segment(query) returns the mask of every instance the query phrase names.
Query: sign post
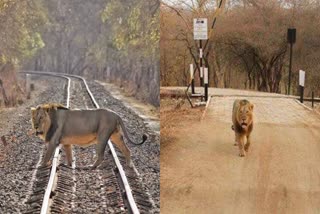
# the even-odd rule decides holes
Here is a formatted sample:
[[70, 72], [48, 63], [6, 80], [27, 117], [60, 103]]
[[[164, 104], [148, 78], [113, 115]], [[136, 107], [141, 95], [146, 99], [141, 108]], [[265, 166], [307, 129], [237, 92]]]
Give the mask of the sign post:
[[292, 56], [293, 52], [292, 48], [294, 43], [295, 43], [296, 39], [296, 29], [294, 28], [289, 28], [288, 31], [287, 36], [287, 40], [289, 44], [290, 42], [290, 53], [289, 70], [289, 74], [288, 91], [288, 95], [290, 95], [291, 76], [292, 70], [291, 72], [292, 66]]
[[304, 88], [305, 82], [305, 71], [301, 70], [299, 72], [299, 79], [300, 95], [300, 102], [303, 103]]
[[[199, 63], [200, 73], [199, 71], [200, 79], [200, 85], [203, 86], [204, 84], [204, 73], [203, 60], [202, 62], [203, 57], [202, 40], [207, 40], [208, 38], [208, 31], [207, 22], [207, 18], [196, 18], [193, 20], [194, 34], [194, 40], [199, 40], [199, 59], [200, 57]], [[208, 83], [207, 86], [208, 88]], [[207, 99], [206, 100], [207, 102]]]

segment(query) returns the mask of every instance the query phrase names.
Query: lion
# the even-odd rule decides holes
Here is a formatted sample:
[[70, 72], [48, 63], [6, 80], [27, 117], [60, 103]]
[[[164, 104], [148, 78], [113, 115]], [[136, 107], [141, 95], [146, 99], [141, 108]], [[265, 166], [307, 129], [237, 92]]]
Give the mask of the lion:
[[107, 109], [81, 110], [72, 110], [60, 104], [52, 103], [48, 104], [44, 104], [31, 108], [32, 120], [32, 126], [35, 131], [35, 134], [48, 144], [47, 150], [42, 163], [42, 167], [49, 165], [52, 155], [59, 144], [63, 145], [67, 160], [67, 164], [71, 166], [73, 158], [72, 157], [72, 145], [78, 145], [83, 147], [96, 144], [96, 149], [97, 159], [91, 168], [94, 169], [103, 161], [105, 149], [108, 141], [110, 139], [124, 155], [129, 166], [133, 167], [131, 159], [130, 151], [124, 142], [123, 135], [131, 143], [137, 145], [143, 144], [147, 139], [147, 135], [143, 134], [141, 143], [134, 143], [129, 137], [123, 122], [119, 115], [112, 111]]
[[[243, 100], [236, 99], [238, 100], [235, 100], [233, 105], [232, 120], [233, 123], [232, 128], [234, 130], [235, 134], [235, 145], [239, 145], [239, 155], [240, 157], [244, 157], [248, 151], [251, 143], [250, 136], [253, 129], [253, 113], [254, 105], [247, 100], [243, 99]], [[247, 140], [246, 145], [245, 142], [245, 137]]]

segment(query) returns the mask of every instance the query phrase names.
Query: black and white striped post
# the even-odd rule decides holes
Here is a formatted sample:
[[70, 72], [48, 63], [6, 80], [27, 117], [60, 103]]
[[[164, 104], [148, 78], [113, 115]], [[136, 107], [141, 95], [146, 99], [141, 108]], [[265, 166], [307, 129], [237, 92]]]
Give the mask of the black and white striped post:
[[203, 64], [202, 60], [203, 56], [202, 44], [202, 40], [199, 40], [199, 55], [200, 59], [199, 63], [200, 71], [200, 86], [203, 86]]
[[299, 72], [299, 79], [300, 95], [300, 102], [303, 103], [304, 90], [305, 80], [305, 71], [301, 70]]
[[194, 79], [194, 71], [193, 64], [190, 64], [190, 74], [191, 86], [192, 94], [195, 94], [195, 90]]
[[205, 101], [209, 100], [208, 99], [208, 82], [209, 84], [208, 77], [208, 69], [206, 66], [204, 69], [204, 89]]
[[200, 82], [200, 86], [202, 86], [204, 85], [203, 78], [204, 73], [203, 66], [203, 61], [204, 53], [202, 45], [202, 40], [207, 40], [208, 38], [208, 31], [207, 22], [207, 18], [194, 18], [194, 32], [193, 30], [194, 36], [194, 40], [199, 40], [199, 70]]

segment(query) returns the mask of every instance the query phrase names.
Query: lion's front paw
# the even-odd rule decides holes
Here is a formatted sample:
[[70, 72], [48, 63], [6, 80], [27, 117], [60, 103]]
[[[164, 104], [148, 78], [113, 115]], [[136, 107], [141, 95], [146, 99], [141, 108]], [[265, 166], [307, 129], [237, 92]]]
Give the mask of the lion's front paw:
[[244, 147], [245, 151], [248, 152], [250, 145], [250, 143], [247, 143]]
[[130, 168], [132, 169], [134, 166], [132, 160], [129, 160], [127, 163]]
[[240, 152], [239, 155], [241, 157], [245, 157], [246, 155], [244, 151], [242, 152]]
[[42, 162], [40, 166], [40, 168], [42, 168], [51, 167], [52, 161], [51, 160], [47, 162]]

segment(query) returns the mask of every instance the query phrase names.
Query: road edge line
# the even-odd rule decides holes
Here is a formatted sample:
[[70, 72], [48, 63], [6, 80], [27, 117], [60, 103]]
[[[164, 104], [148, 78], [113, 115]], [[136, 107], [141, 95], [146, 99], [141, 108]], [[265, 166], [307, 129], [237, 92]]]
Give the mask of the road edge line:
[[302, 103], [298, 100], [294, 100], [303, 107], [309, 110], [310, 111], [316, 113], [319, 117], [320, 115], [320, 113], [317, 111], [309, 107]]
[[204, 111], [202, 114], [200, 121], [204, 121], [203, 120], [205, 116], [210, 103], [211, 99], [212, 96], [209, 96], [209, 97], [206, 104]]

